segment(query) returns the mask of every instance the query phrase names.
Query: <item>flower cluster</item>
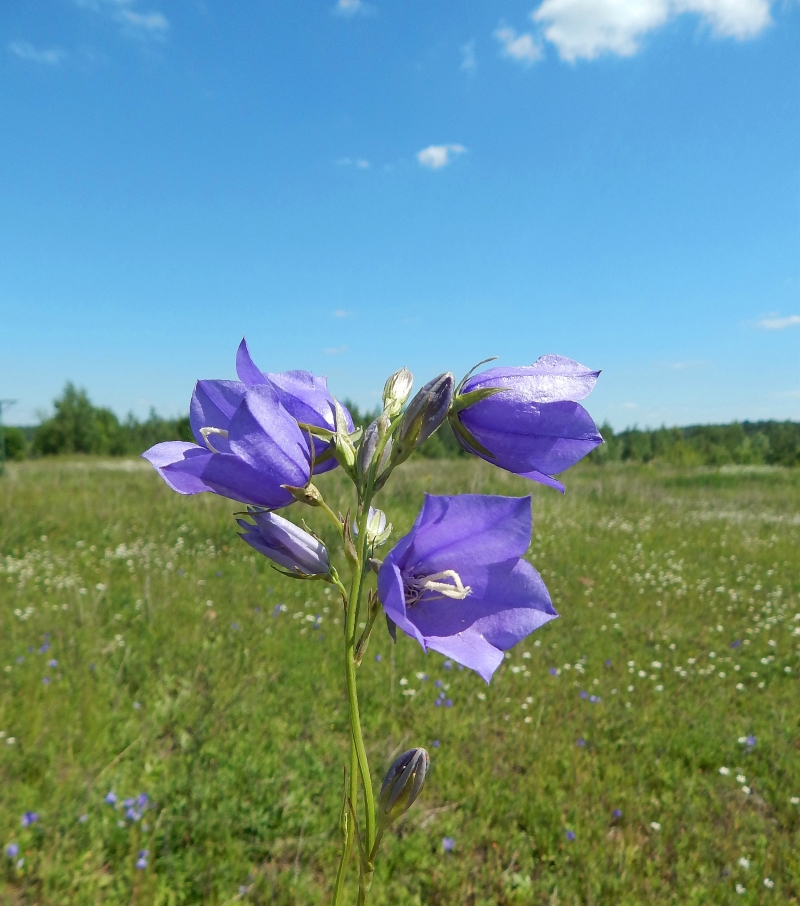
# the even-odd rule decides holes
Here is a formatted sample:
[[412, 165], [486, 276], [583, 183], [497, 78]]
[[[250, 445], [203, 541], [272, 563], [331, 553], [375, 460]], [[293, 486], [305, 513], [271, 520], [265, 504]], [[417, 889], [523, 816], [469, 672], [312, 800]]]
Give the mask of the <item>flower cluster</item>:
[[[413, 375], [404, 367], [386, 381], [380, 413], [363, 431], [355, 429], [349, 412], [328, 390], [326, 380], [304, 371], [261, 372], [242, 339], [235, 361], [239, 380], [201, 380], [196, 384], [189, 411], [194, 442], [164, 442], [143, 453], [171, 488], [182, 494], [214, 493], [248, 505], [238, 522], [243, 540], [291, 578], [325, 581], [338, 589], [343, 602], [345, 660], [351, 729], [351, 764], [342, 811], [343, 850], [332, 903], [340, 903], [351, 848], [357, 841], [360, 855], [360, 903], [366, 902], [382, 833], [418, 796], [428, 771], [429, 755], [422, 747], [407, 751], [390, 767], [376, 804], [359, 717], [356, 674], [381, 609], [394, 640], [398, 628], [423, 647], [445, 655], [445, 669], [457, 664], [475, 671], [488, 683], [512, 646], [557, 616], [542, 577], [525, 558], [532, 534], [531, 496], [427, 495], [411, 530], [381, 560], [375, 555], [391, 536], [392, 524], [371, 503], [397, 469], [446, 422], [465, 451], [512, 473], [563, 490], [557, 476], [603, 441], [591, 417], [579, 403], [592, 391], [599, 373], [561, 356], [547, 355], [528, 366], [471, 372], [458, 384], [450, 371], [435, 376], [412, 397]], [[341, 581], [332, 557], [320, 538], [275, 512], [298, 501], [319, 509], [334, 523], [351, 575], [349, 590]], [[355, 507], [343, 516], [332, 511], [312, 479], [338, 465], [355, 486]], [[138, 820], [148, 799], [123, 802], [129, 820]], [[361, 799], [364, 811], [364, 829], [359, 827], [357, 808]], [[142, 850], [136, 867], [146, 868], [148, 853]], [[442, 848], [450, 853], [455, 841], [444, 837]], [[366, 590], [372, 574], [377, 574], [377, 588]], [[442, 693], [435, 704], [453, 705]], [[109, 792], [105, 802], [116, 805], [116, 796]]]

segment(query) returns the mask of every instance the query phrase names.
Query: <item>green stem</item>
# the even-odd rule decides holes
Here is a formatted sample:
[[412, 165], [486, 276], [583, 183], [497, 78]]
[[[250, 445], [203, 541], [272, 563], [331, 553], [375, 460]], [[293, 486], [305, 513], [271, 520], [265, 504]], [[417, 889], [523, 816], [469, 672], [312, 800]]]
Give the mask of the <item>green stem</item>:
[[[355, 824], [354, 819], [345, 803], [345, 813], [347, 817], [347, 830], [338, 867], [331, 906], [339, 906], [344, 887], [344, 883], [355, 836]], [[356, 801], [358, 785], [358, 762], [354, 743], [351, 737], [350, 748], [350, 765], [348, 797], [351, 802]]]

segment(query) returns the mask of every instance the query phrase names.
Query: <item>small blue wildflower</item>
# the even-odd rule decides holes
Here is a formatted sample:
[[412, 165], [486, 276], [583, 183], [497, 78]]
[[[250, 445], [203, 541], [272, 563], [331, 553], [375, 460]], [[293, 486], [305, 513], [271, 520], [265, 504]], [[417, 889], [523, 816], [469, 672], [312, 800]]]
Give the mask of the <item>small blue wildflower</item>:
[[232, 629], [234, 630], [238, 630], [239, 626], [238, 622], [234, 622], [232, 625]]
[[134, 822], [138, 822], [141, 818], [141, 813], [131, 807], [126, 810], [125, 814], [127, 819]]
[[735, 639], [730, 645], [731, 648], [738, 648], [741, 644], [741, 640], [737, 639]]
[[375, 661], [377, 662], [381, 662], [382, 660], [382, 655], [379, 653], [375, 655]]
[[217, 570], [215, 574], [218, 578], [222, 576], [222, 572], [221, 570]]
[[7, 856], [12, 859], [16, 858], [19, 852], [19, 845], [13, 842], [6, 845], [5, 851]]
[[585, 747], [586, 745], [586, 740], [582, 737], [577, 740], [576, 745], [579, 747]]
[[113, 791], [109, 791], [104, 798], [104, 802], [109, 805], [114, 806], [117, 802], [117, 796]]
[[136, 868], [140, 870], [146, 869], [148, 865], [148, 861], [147, 861], [149, 854], [149, 850], [142, 850], [139, 852], [139, 856], [136, 863]]
[[130, 808], [134, 806], [135, 802], [134, 798], [130, 797], [132, 798], [127, 798], [123, 800], [122, 805], [125, 808]]
[[42, 654], [46, 653], [50, 648], [51, 647], [49, 642], [45, 642], [39, 649], [39, 653]]
[[452, 700], [448, 698], [444, 702], [444, 706], [448, 708], [452, 708], [453, 704]]
[[58, 663], [59, 663], [57, 659], [52, 659], [47, 662], [47, 666], [54, 668], [58, 667]]
[[136, 798], [136, 804], [138, 808], [142, 810], [146, 809], [149, 803], [149, 798], [148, 794], [144, 793], [140, 793]]
[[434, 703], [436, 707], [441, 707], [442, 703], [442, 699], [438, 698], [437, 698]]
[[51, 682], [49, 676], [45, 676], [42, 680], [42, 684], [45, 685], [49, 685]]
[[[451, 660], [448, 659], [443, 662], [443, 667], [448, 670], [452, 669], [453, 663]], [[445, 838], [448, 839], [450, 838]]]
[[748, 735], [745, 740], [745, 743], [749, 749], [756, 745], [756, 737], [752, 735]]
[[442, 688], [443, 684], [443, 680], [437, 679], [434, 684], [436, 688]]
[[185, 575], [185, 570], [181, 568], [179, 570], [178, 568], [177, 574], [178, 576], [182, 576]]
[[23, 663], [24, 661], [24, 656], [19, 656], [16, 658], [16, 662], [19, 664]]
[[254, 608], [254, 612], [258, 615], [261, 611], [261, 607], [259, 606], [255, 606]]
[[612, 666], [612, 662], [610, 658], [605, 661], [605, 665], [608, 669], [609, 668]]
[[569, 830], [566, 831], [566, 836], [569, 841], [574, 841], [576, 836], [574, 832], [575, 831]]
[[582, 690], [580, 693], [580, 698], [585, 699], [589, 698], [589, 694], [586, 690]]
[[618, 808], [614, 808], [612, 811], [612, 818], [616, 820], [617, 820], [622, 817], [623, 811]]
[[444, 852], [448, 853], [452, 852], [455, 846], [455, 842], [454, 838], [450, 837], [444, 837], [442, 840], [442, 848]]
[[277, 617], [282, 611], [282, 604], [276, 604], [273, 609], [272, 615], [273, 617]]
[[552, 667], [550, 668], [549, 669], [549, 674], [553, 676], [556, 676], [558, 672], [556, 667]]
[[20, 822], [22, 827], [26, 827], [30, 826], [38, 821], [39, 817], [37, 813], [32, 811], [26, 811], [23, 815]]
[[432, 747], [435, 748], [439, 748], [440, 746], [440, 741], [437, 739], [432, 742]]

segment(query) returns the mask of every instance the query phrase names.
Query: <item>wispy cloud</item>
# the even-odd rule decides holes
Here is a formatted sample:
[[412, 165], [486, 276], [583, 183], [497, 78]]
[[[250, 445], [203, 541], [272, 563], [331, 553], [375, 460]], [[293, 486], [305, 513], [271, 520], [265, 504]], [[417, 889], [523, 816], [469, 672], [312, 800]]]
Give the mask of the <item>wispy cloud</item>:
[[636, 0], [632, 2], [617, 0], [545, 0], [530, 16], [542, 29], [545, 38], [556, 46], [561, 59], [571, 62], [581, 59], [591, 60], [603, 54], [631, 56], [639, 51], [643, 37], [680, 15], [688, 13], [698, 15], [717, 37], [729, 37], [742, 41], [756, 36], [771, 23], [770, 7], [772, 0]]
[[474, 72], [477, 68], [477, 61], [475, 51], [475, 40], [473, 39], [462, 45], [460, 49], [461, 53], [461, 61], [460, 70], [467, 72]]
[[519, 34], [511, 27], [502, 24], [494, 31], [494, 37], [500, 42], [503, 56], [507, 57], [528, 67], [542, 58], [541, 46], [531, 33], [525, 33]]
[[800, 315], [792, 315], [781, 317], [776, 314], [772, 314], [762, 318], [757, 322], [756, 326], [765, 330], [782, 330], [791, 327], [800, 325]]
[[358, 169], [364, 170], [372, 168], [369, 161], [365, 159], [354, 159], [347, 157], [336, 159], [336, 166], [343, 167], [347, 167], [352, 166]]
[[374, 7], [362, 0], [337, 0], [332, 12], [336, 15], [346, 17], [352, 17], [358, 15], [371, 15], [375, 12]]
[[57, 66], [67, 57], [67, 53], [63, 49], [55, 48], [38, 50], [30, 43], [26, 41], [15, 41], [8, 44], [8, 51], [20, 59], [42, 65], [53, 66]]
[[346, 352], [348, 347], [345, 345], [334, 347], [326, 347], [323, 352], [327, 355], [338, 355], [342, 354]]
[[158, 40], [164, 40], [170, 28], [170, 24], [166, 16], [158, 10], [143, 10], [138, 7], [137, 0], [73, 0], [77, 6], [88, 9], [108, 17], [120, 25], [122, 33], [131, 37]]
[[338, 309], [333, 312], [334, 317], [342, 319], [343, 318], [347, 318], [352, 317], [353, 313], [354, 312], [342, 309]]
[[440, 169], [448, 165], [453, 158], [466, 152], [466, 148], [459, 144], [445, 144], [443, 145], [431, 145], [417, 153], [417, 159], [420, 165], [426, 168], [434, 170]]

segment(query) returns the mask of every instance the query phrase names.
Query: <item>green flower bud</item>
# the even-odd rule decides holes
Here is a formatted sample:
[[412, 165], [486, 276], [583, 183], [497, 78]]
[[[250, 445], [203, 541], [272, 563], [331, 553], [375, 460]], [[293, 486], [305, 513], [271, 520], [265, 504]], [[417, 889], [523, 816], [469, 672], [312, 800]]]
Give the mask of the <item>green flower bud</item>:
[[409, 396], [413, 385], [413, 375], [405, 366], [390, 376], [385, 385], [383, 392], [383, 399], [384, 413], [392, 418], [398, 415]]

